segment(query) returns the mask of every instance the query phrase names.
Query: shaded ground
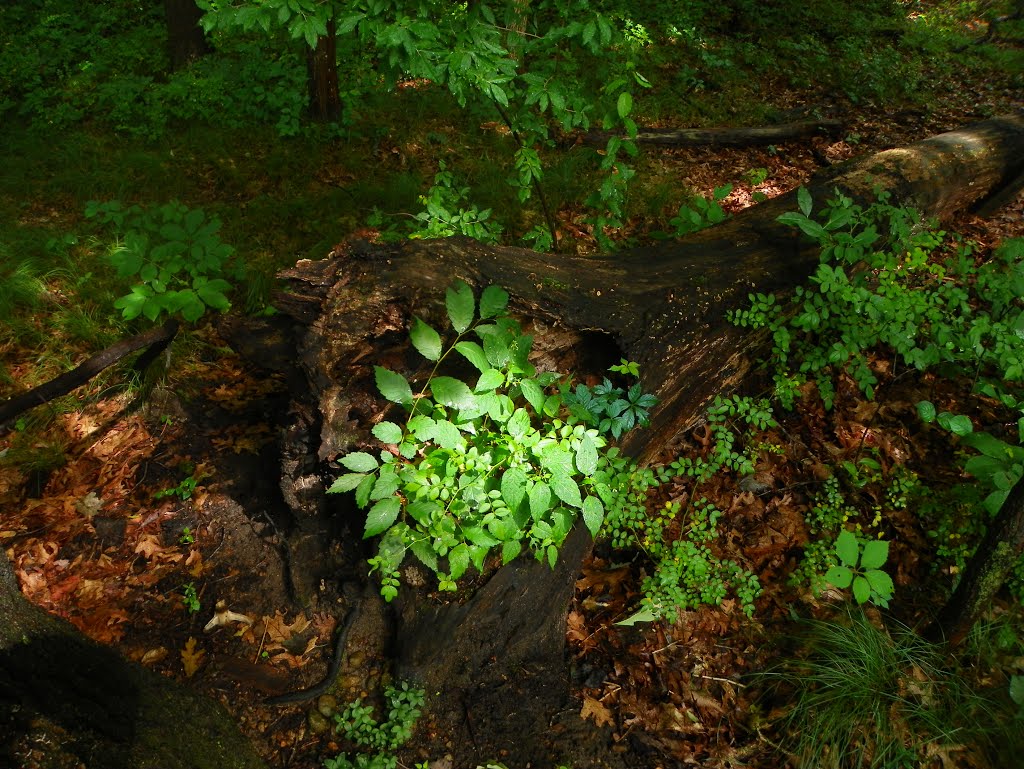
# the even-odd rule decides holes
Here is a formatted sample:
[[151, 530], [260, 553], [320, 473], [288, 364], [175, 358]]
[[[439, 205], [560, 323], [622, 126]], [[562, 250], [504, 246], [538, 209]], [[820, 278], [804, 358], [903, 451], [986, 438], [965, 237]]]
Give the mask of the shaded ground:
[[[291, 564], [284, 543], [290, 524], [278, 487], [277, 435], [287, 423], [283, 381], [242, 361], [209, 327], [195, 335], [201, 351], [185, 371], [172, 371], [141, 410], [129, 411], [129, 396], [93, 400], [83, 411], [59, 416], [66, 464], [48, 472], [15, 465], [0, 467], [0, 541], [11, 557], [23, 590], [33, 601], [154, 670], [188, 681], [227, 705], [274, 767], [313, 768], [345, 748], [325, 717], [355, 696], [375, 697], [390, 678], [390, 613], [370, 590], [346, 594], [341, 583], [358, 584], [366, 574], [360, 543], [347, 529], [347, 511], [323, 522], [318, 563]], [[600, 548], [579, 577], [566, 631], [572, 658], [572, 697], [560, 710], [581, 713], [598, 727], [624, 766], [778, 767], [767, 709], [745, 675], [768, 664], [786, 638], [789, 613], [815, 613], [841, 597], [786, 585], [801, 547], [809, 538], [803, 515], [830, 465], [871, 452], [887, 468], [904, 464], [932, 484], [949, 483], [949, 446], [916, 424], [912, 404], [926, 396], [937, 402], [962, 402], [986, 424], [1003, 419], [996, 408], [952, 387], [894, 372], [883, 358], [874, 363], [881, 382], [876, 402], [863, 402], [850, 382], [840, 389], [836, 410], [826, 413], [811, 400], [760, 439], [785, 453], [763, 452], [755, 485], [741, 488], [735, 478], [719, 477], [701, 492], [727, 513], [720, 523], [719, 553], [753, 569], [767, 589], [750, 621], [733, 601], [683, 614], [675, 625], [615, 626], [636, 608], [644, 561]], [[755, 191], [771, 197], [795, 186], [825, 164], [919, 139], [979, 117], [967, 87], [932, 114], [857, 111], [843, 140], [744, 150], [676, 150], [657, 153], [685, 185], [709, 192], [727, 181], [736, 184], [725, 206], [734, 211], [752, 203]], [[501, 734], [501, 724], [478, 725], [473, 746], [448, 745], [449, 761], [435, 749], [445, 745], [445, 725], [433, 721], [428, 711], [401, 758], [405, 766], [428, 759], [436, 769], [502, 760], [503, 744], [536, 738], [551, 755], [571, 756], [575, 769], [593, 766], [585, 739], [556, 717], [543, 735]], [[899, 541], [891, 558], [903, 618], [911, 623], [935, 598], [928, 588], [930, 544], [910, 511], [890, 510]], [[356, 600], [361, 606], [335, 696], [313, 703], [267, 707], [262, 699], [318, 682], [329, 667], [336, 625]], [[984, 247], [1007, 237], [1024, 235], [1024, 202], [1019, 198], [987, 222], [968, 215], [950, 225]], [[1019, 94], [988, 83], [986, 113], [1019, 108]], [[294, 591], [295, 569], [331, 573], [308, 600]], [[550, 706], [561, 698], [556, 680], [548, 692], [524, 685], [522, 706]], [[679, 438], [674, 456], [699, 454], [707, 445], [701, 430]], [[692, 490], [681, 484], [668, 487], [655, 503], [686, 499]], [[741, 181], [755, 167], [768, 173], [758, 184]], [[0, 441], [0, 448], [15, 450], [17, 433]], [[41, 759], [25, 754], [24, 767], [45, 766]]]

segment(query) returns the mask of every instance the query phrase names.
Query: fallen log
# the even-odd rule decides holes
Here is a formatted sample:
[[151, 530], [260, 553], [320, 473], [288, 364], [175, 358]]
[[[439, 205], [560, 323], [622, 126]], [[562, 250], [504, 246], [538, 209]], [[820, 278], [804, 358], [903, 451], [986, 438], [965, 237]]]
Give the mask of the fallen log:
[[[410, 374], [414, 358], [405, 354], [406, 331], [412, 313], [442, 326], [444, 289], [457, 277], [478, 288], [497, 283], [510, 291], [515, 313], [532, 323], [538, 339], [556, 339], [549, 356], [579, 372], [604, 370], [599, 363], [624, 357], [640, 363], [644, 388], [659, 397], [649, 428], [626, 436], [624, 449], [645, 462], [657, 456], [679, 430], [694, 423], [707, 399], [740, 383], [762, 338], [725, 322], [726, 311], [744, 306], [748, 292], [788, 292], [805, 280], [819, 261], [816, 245], [775, 220], [796, 207], [795, 191], [746, 210], [729, 221], [679, 240], [602, 257], [554, 257], [521, 249], [492, 247], [459, 238], [384, 246], [357, 244], [319, 262], [304, 261], [282, 274], [290, 289], [275, 304], [305, 328], [297, 352], [307, 385], [294, 395], [292, 427], [284, 447], [282, 490], [298, 515], [322, 510], [327, 461], [367, 441], [370, 427], [389, 407], [375, 394], [373, 364]], [[567, 540], [555, 571], [524, 557], [501, 569], [467, 604], [436, 607], [407, 587], [397, 629], [399, 671], [416, 677], [429, 691], [444, 693], [431, 710], [449, 744], [468, 746], [455, 758], [458, 766], [481, 760], [472, 751], [474, 729], [501, 720], [504, 733], [525, 735], [504, 748], [508, 765], [545, 764], [568, 758], [541, 738], [568, 693], [563, 629], [573, 578], [590, 549], [589, 535], [577, 530]], [[926, 216], [944, 217], [997, 194], [1024, 172], [1024, 114], [994, 119], [836, 167], [806, 185], [817, 206], [837, 190], [861, 202], [873, 202], [879, 190], [889, 192], [892, 204], [914, 206]], [[578, 717], [562, 712], [560, 725], [570, 735], [582, 733]]]
[[[773, 126], [741, 128], [679, 129], [641, 128], [634, 139], [636, 143], [667, 147], [738, 147], [772, 145], [822, 135], [830, 135], [841, 131], [846, 123], [840, 120], [821, 120], [817, 121], [803, 121]], [[609, 138], [622, 135], [606, 131], [593, 131], [582, 136], [581, 143], [588, 146], [605, 146]]]

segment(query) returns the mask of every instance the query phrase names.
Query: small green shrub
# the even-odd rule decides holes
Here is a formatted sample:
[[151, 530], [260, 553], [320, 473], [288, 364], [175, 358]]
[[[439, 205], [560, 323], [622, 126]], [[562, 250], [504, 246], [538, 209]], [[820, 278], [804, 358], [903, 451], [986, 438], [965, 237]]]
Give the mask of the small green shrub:
[[889, 542], [877, 540], [863, 540], [851, 532], [844, 529], [836, 538], [835, 549], [839, 564], [829, 569], [824, 577], [828, 582], [841, 589], [852, 588], [853, 595], [859, 605], [869, 601], [884, 608], [888, 606], [894, 591], [894, 585], [889, 575], [880, 568], [888, 558]]
[[141, 315], [154, 322], [162, 314], [179, 314], [189, 323], [198, 320], [208, 308], [225, 311], [231, 306], [226, 294], [233, 289], [225, 277], [241, 278], [241, 266], [233, 262], [234, 249], [219, 238], [221, 223], [218, 217], [208, 217], [202, 209], [191, 209], [178, 202], [171, 202], [148, 212], [139, 206], [125, 206], [119, 201], [101, 202], [91, 201], [86, 208], [86, 216], [112, 226], [121, 238], [108, 257], [120, 278], [134, 279], [130, 293], [116, 300], [114, 305], [127, 320]]
[[328, 769], [396, 769], [398, 759], [392, 754], [411, 738], [415, 724], [421, 714], [425, 698], [423, 690], [404, 683], [397, 687], [389, 686], [384, 689], [384, 698], [388, 716], [382, 721], [376, 720], [373, 706], [363, 705], [361, 697], [347, 705], [341, 713], [335, 715], [336, 729], [347, 740], [368, 752], [355, 753], [352, 757], [345, 753], [325, 760], [323, 765]]

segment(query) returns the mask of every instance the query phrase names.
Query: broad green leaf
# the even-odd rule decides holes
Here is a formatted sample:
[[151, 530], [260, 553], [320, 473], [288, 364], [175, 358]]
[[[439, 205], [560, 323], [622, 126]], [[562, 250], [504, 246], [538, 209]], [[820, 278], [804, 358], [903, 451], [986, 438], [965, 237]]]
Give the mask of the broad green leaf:
[[502, 550], [502, 561], [503, 565], [507, 564], [516, 558], [520, 554], [522, 547], [520, 540], [510, 540], [503, 543]]
[[449, 318], [455, 331], [460, 334], [466, 331], [473, 322], [475, 307], [475, 301], [472, 289], [464, 281], [458, 280], [446, 290], [446, 306]]
[[796, 226], [808, 236], [815, 239], [822, 239], [826, 234], [826, 230], [821, 225], [802, 214], [797, 212], [788, 212], [781, 215], [777, 218], [778, 222], [792, 226]]
[[558, 547], [553, 544], [548, 546], [546, 551], [549, 568], [554, 569], [557, 563], [558, 553]]
[[431, 361], [438, 361], [441, 355], [442, 345], [440, 335], [434, 329], [419, 318], [415, 316], [410, 332], [410, 339], [415, 348], [426, 358]]
[[403, 433], [402, 428], [398, 425], [389, 421], [385, 421], [379, 423], [372, 428], [372, 434], [384, 443], [391, 444], [397, 444], [402, 441]]
[[1010, 680], [1009, 691], [1010, 696], [1014, 703], [1023, 708], [1024, 708], [1024, 675], [1013, 675]]
[[929, 401], [919, 401], [916, 406], [919, 417], [926, 423], [930, 423], [935, 421], [937, 414], [934, 404]]
[[584, 434], [576, 451], [575, 459], [576, 467], [581, 474], [588, 477], [592, 475], [596, 470], [598, 461], [598, 454], [596, 445], [592, 437], [588, 434]]
[[482, 528], [478, 527], [467, 527], [463, 529], [463, 534], [467, 540], [473, 544], [483, 548], [489, 548], [498, 545], [501, 541]]
[[439, 376], [430, 380], [430, 390], [435, 401], [451, 408], [470, 408], [474, 406], [476, 401], [472, 392], [466, 384], [460, 380], [452, 377]]
[[508, 345], [503, 335], [497, 333], [485, 334], [483, 340], [483, 348], [488, 361], [492, 367], [501, 368], [507, 364], [511, 355]]
[[653, 612], [650, 608], [643, 608], [627, 618], [614, 624], [624, 626], [632, 626], [641, 622], [652, 622], [658, 620], [659, 616]]
[[501, 371], [491, 368], [482, 373], [474, 389], [477, 393], [493, 391], [504, 383], [505, 378]]
[[864, 544], [860, 565], [864, 569], [879, 569], [886, 561], [888, 557], [889, 545], [889, 541], [873, 540]]
[[540, 455], [540, 463], [542, 467], [550, 473], [571, 476], [573, 472], [573, 464], [571, 455], [565, 450], [556, 445], [552, 445], [544, 448]]
[[986, 432], [971, 433], [962, 436], [961, 443], [970, 446], [986, 456], [1005, 462], [1013, 457], [1014, 447]]
[[843, 564], [848, 567], [852, 568], [857, 566], [859, 554], [859, 547], [856, 536], [851, 532], [845, 530], [838, 535], [835, 545], [835, 551]]
[[884, 598], [891, 597], [894, 591], [894, 584], [891, 578], [886, 572], [876, 569], [869, 569], [864, 573], [864, 577], [868, 582], [872, 590]]
[[355, 491], [355, 500], [358, 507], [364, 508], [368, 505], [371, 492], [376, 482], [377, 478], [376, 474], [369, 474], [360, 482]]
[[462, 355], [475, 367], [482, 373], [490, 369], [491, 367], [482, 347], [474, 342], [462, 341], [455, 344], [455, 349]]
[[344, 456], [339, 459], [340, 464], [353, 471], [362, 473], [371, 472], [378, 468], [378, 463], [375, 457], [365, 452], [354, 452]]
[[419, 523], [425, 526], [429, 525], [433, 513], [441, 509], [440, 505], [434, 501], [426, 499], [419, 499], [409, 504], [406, 509], [407, 513], [415, 520]]
[[514, 511], [518, 509], [526, 494], [526, 486], [527, 476], [521, 469], [513, 467], [505, 471], [501, 477], [500, 488], [502, 497], [510, 510]]
[[420, 539], [412, 542], [408, 547], [413, 553], [427, 568], [436, 573], [438, 569], [438, 560], [437, 555], [426, 540]]
[[433, 439], [438, 445], [445, 449], [453, 449], [465, 447], [465, 440], [462, 434], [456, 426], [449, 421], [445, 420], [437, 420]]
[[503, 313], [507, 306], [509, 299], [508, 293], [501, 287], [492, 285], [483, 290], [480, 300], [480, 317], [483, 319], [493, 318]]
[[591, 534], [596, 539], [603, 522], [604, 516], [604, 508], [600, 500], [596, 497], [592, 496], [588, 496], [583, 501], [583, 516], [584, 522]]
[[490, 548], [481, 546], [473, 545], [469, 547], [469, 556], [472, 563], [479, 572], [483, 572], [486, 558]]
[[836, 587], [842, 589], [848, 588], [853, 580], [853, 572], [848, 568], [841, 566], [836, 566], [829, 569], [825, 575], [825, 580]]
[[380, 474], [370, 496], [370, 500], [378, 500], [387, 497], [393, 496], [398, 489], [400, 484], [399, 478], [391, 466], [387, 466]]
[[805, 217], [809, 217], [812, 210], [812, 199], [810, 194], [806, 187], [802, 186], [798, 189], [797, 196], [798, 206]]
[[579, 488], [575, 481], [568, 475], [559, 473], [552, 475], [549, 481], [550, 488], [554, 491], [555, 495], [565, 504], [575, 508], [582, 508], [582, 500]]
[[379, 366], [375, 366], [375, 379], [379, 391], [387, 400], [405, 405], [411, 405], [413, 400], [412, 390], [407, 380], [401, 375]]
[[331, 493], [341, 493], [353, 490], [359, 485], [366, 476], [366, 473], [349, 473], [338, 477], [326, 492]]
[[523, 395], [533, 408], [535, 413], [539, 414], [542, 412], [545, 395], [543, 390], [539, 384], [533, 379], [526, 378], [519, 383]]
[[870, 586], [867, 580], [862, 576], [858, 575], [853, 580], [852, 589], [855, 600], [860, 604], [867, 602], [870, 597]]
[[437, 424], [435, 420], [422, 414], [418, 414], [409, 420], [409, 428], [412, 432], [418, 441], [425, 442], [433, 440], [437, 430]]
[[451, 580], [457, 580], [465, 573], [469, 565], [469, 548], [467, 544], [463, 542], [455, 546], [448, 554], [448, 560]]
[[620, 118], [626, 118], [631, 113], [633, 104], [632, 94], [626, 91], [620, 94], [617, 101], [617, 113]]
[[537, 481], [528, 493], [530, 513], [535, 520], [542, 520], [551, 506], [552, 496], [550, 487], [544, 481]]
[[386, 530], [396, 521], [401, 510], [401, 501], [398, 497], [390, 496], [375, 503], [368, 512], [364, 533], [364, 538], [375, 536]]
[[530, 417], [526, 410], [518, 407], [506, 423], [505, 428], [509, 435], [517, 439], [523, 436], [530, 428]]

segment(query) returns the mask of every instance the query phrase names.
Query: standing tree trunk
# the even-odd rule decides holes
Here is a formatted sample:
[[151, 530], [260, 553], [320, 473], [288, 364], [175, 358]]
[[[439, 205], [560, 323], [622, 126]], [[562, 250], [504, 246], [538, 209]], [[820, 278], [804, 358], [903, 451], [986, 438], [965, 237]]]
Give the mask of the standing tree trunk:
[[[776, 220], [780, 214], [797, 208], [794, 192], [748, 209], [727, 222], [680, 240], [605, 257], [554, 257], [521, 249], [492, 247], [464, 239], [413, 241], [391, 246], [360, 245], [320, 262], [303, 261], [283, 275], [292, 290], [274, 304], [306, 328], [297, 352], [309, 388], [296, 394], [294, 419], [284, 451], [282, 488], [298, 514], [321, 506], [328, 461], [368, 440], [369, 428], [387, 409], [374, 388], [373, 364], [408, 368], [402, 346], [411, 314], [442, 325], [444, 288], [459, 277], [478, 289], [494, 283], [510, 290], [513, 311], [528, 319], [538, 340], [555, 339], [556, 352], [577, 372], [599, 371], [622, 356], [640, 363], [644, 389], [659, 396], [648, 428], [625, 436], [625, 450], [646, 462], [657, 456], [680, 429], [694, 422], [708, 398], [738, 385], [763, 337], [725, 322], [726, 311], [744, 306], [749, 292], [788, 292], [807, 278], [819, 260], [817, 246]], [[568, 692], [564, 642], [564, 621], [574, 578], [590, 549], [589, 534], [581, 528], [568, 537], [554, 571], [526, 556], [501, 569], [467, 603], [438, 606], [406, 587], [397, 635], [400, 672], [416, 677], [431, 692], [443, 693], [431, 703], [438, 732], [458, 748], [457, 766], [494, 759], [473, 754], [473, 735], [497, 719], [507, 724], [502, 733], [524, 735], [507, 749], [507, 765], [544, 765], [572, 758], [547, 749], [543, 739], [555, 719], [568, 734], [583, 733], [578, 718], [563, 705]], [[992, 120], [831, 169], [831, 176], [807, 184], [817, 207], [837, 189], [863, 202], [874, 201], [878, 189], [889, 191], [892, 204], [914, 206], [927, 216], [945, 216], [996, 193], [1024, 170], [1024, 114]]]
[[211, 49], [200, 23], [203, 13], [192, 0], [165, 0], [165, 10], [168, 34], [168, 53], [172, 71], [180, 69], [192, 61], [209, 53]]
[[338, 88], [336, 20], [332, 17], [327, 22], [327, 34], [318, 37], [314, 48], [307, 48], [307, 63], [310, 117], [317, 122], [334, 122], [340, 119], [342, 111]]

